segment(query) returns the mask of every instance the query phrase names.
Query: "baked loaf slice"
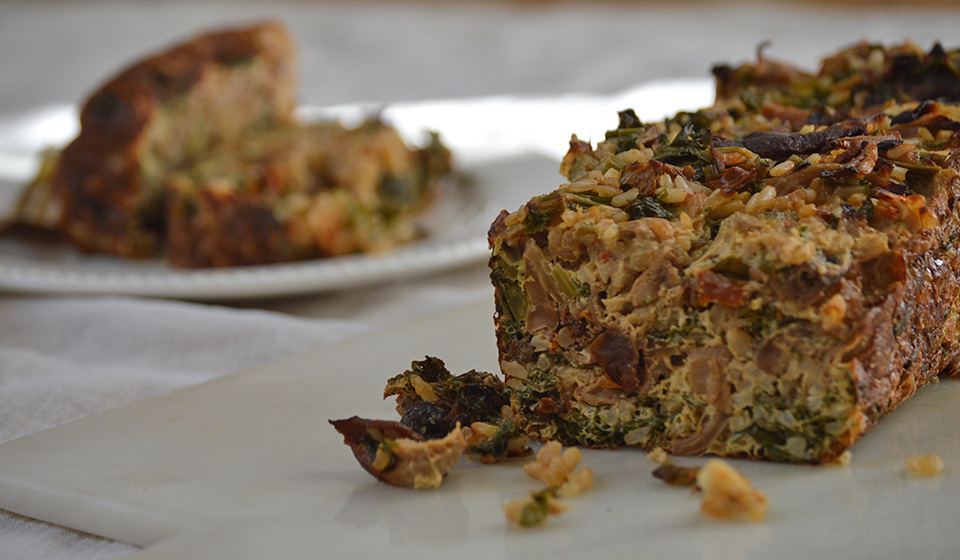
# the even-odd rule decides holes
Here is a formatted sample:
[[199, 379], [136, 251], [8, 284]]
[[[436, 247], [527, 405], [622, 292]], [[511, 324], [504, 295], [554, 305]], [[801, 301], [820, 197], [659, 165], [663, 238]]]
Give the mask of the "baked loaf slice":
[[165, 225], [163, 183], [170, 172], [189, 165], [196, 157], [222, 142], [248, 130], [291, 122], [296, 100], [296, 68], [292, 43], [284, 27], [274, 22], [247, 28], [210, 33], [142, 61], [121, 72], [91, 96], [80, 111], [81, 132], [61, 153], [52, 178], [52, 191], [57, 204], [58, 228], [68, 240], [83, 250], [110, 253], [125, 257], [143, 257], [155, 254], [160, 246]]
[[[960, 109], [940, 102], [892, 100], [875, 112], [813, 100], [781, 84], [781, 90], [751, 108], [744, 104], [740, 93], [728, 90], [715, 107], [649, 124], [641, 123], [632, 111], [621, 112], [619, 126], [595, 147], [574, 137], [560, 169], [569, 182], [494, 221], [489, 234], [500, 362], [517, 420], [530, 436], [595, 447], [658, 446], [679, 455], [706, 454], [813, 463], [831, 461], [930, 378], [958, 374], [958, 315], [960, 311], [960, 256], [956, 249], [960, 221], [954, 208], [960, 189]], [[793, 122], [785, 108], [806, 112], [809, 122]]]
[[411, 240], [423, 234], [417, 220], [438, 189], [441, 177], [451, 169], [450, 154], [435, 135], [425, 148], [408, 147], [395, 129], [374, 118], [353, 130], [335, 123], [303, 124], [294, 121], [296, 79], [293, 47], [284, 26], [271, 22], [247, 28], [210, 33], [133, 65], [103, 86], [83, 105], [80, 135], [61, 152], [49, 151], [37, 176], [21, 198], [16, 215], [20, 223], [56, 230], [80, 249], [134, 258], [163, 254], [176, 267], [196, 267], [252, 265], [383, 250]]
[[436, 140], [418, 151], [408, 147], [395, 129], [374, 119], [353, 130], [334, 123], [276, 128], [246, 136], [230, 149], [219, 150], [173, 176], [166, 183], [168, 220], [165, 253], [172, 264], [182, 267], [231, 266], [270, 263], [388, 249], [422, 235], [415, 218], [433, 197], [439, 177], [449, 169], [449, 152]]

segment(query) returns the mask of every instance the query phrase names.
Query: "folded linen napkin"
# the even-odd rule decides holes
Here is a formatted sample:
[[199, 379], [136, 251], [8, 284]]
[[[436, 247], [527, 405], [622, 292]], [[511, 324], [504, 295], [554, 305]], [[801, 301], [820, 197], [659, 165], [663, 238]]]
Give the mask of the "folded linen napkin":
[[312, 320], [255, 310], [244, 310], [168, 301], [113, 298], [29, 298], [11, 297], [0, 301], [0, 442], [95, 413], [251, 367], [323, 343], [334, 341], [365, 330], [360, 321], [334, 320]]

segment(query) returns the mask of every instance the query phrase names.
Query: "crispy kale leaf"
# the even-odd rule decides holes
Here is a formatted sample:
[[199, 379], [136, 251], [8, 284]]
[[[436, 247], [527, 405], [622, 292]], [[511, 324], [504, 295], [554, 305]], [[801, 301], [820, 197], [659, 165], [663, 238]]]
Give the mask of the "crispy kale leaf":
[[514, 421], [503, 416], [510, 402], [509, 392], [500, 379], [493, 374], [474, 370], [458, 375], [451, 374], [441, 359], [427, 356], [424, 360], [412, 362], [410, 369], [388, 380], [383, 397], [396, 396], [397, 410], [401, 417], [400, 422], [425, 438], [432, 439], [444, 437], [459, 423], [470, 431], [468, 452], [481, 457], [484, 462], [492, 462], [504, 457], [522, 456], [528, 454], [525, 446], [528, 439], [522, 434]]

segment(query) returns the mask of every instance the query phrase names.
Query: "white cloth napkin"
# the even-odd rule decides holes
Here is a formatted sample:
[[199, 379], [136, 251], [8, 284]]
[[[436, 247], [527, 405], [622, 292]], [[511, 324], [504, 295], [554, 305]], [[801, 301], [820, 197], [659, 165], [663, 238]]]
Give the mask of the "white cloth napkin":
[[326, 342], [337, 340], [365, 330], [359, 321], [333, 320], [316, 321], [273, 313], [164, 301], [107, 298], [7, 298], [0, 302], [0, 442], [101, 411], [260, 364]]

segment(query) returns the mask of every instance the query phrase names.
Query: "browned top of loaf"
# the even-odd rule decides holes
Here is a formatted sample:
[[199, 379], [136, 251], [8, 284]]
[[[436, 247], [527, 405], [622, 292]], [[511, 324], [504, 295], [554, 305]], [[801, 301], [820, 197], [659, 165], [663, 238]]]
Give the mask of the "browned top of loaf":
[[[137, 139], [159, 106], [166, 101], [188, 92], [210, 67], [234, 65], [259, 56], [277, 64], [292, 66], [294, 57], [292, 41], [283, 25], [273, 21], [249, 27], [208, 33], [141, 61], [129, 67], [105, 84], [86, 101], [80, 113], [81, 133], [74, 143], [93, 151], [113, 150]], [[292, 96], [284, 101], [277, 113], [289, 119], [296, 101]]]
[[244, 106], [236, 108], [236, 115], [222, 133], [227, 137], [246, 124], [256, 123], [266, 117], [275, 122], [290, 122], [296, 102], [296, 69], [293, 43], [285, 27], [278, 22], [267, 22], [248, 27], [207, 33], [138, 62], [122, 71], [93, 94], [81, 108], [81, 133], [63, 150], [52, 186], [61, 206], [60, 229], [70, 241], [85, 250], [104, 251], [128, 257], [144, 257], [156, 251], [157, 244], [153, 230], [162, 228], [161, 221], [150, 216], [143, 203], [144, 190], [141, 161], [150, 125], [177, 99], [189, 94], [206, 76], [242, 67], [244, 63], [255, 59], [267, 63], [271, 73], [257, 93], [266, 105], [257, 111]]

